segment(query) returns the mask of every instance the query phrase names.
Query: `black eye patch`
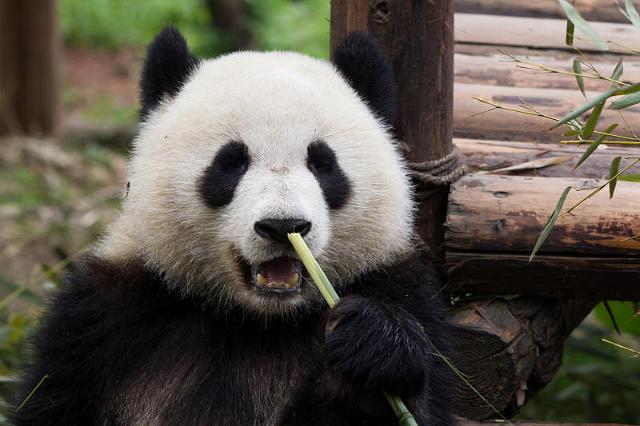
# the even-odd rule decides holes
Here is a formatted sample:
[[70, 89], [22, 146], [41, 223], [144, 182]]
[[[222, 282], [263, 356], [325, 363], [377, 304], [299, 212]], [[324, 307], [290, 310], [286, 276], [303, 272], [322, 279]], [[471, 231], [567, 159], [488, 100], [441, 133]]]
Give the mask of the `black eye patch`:
[[332, 209], [339, 209], [346, 203], [351, 193], [351, 183], [344, 172], [339, 165], [334, 152], [324, 141], [318, 141], [310, 144], [308, 148], [307, 166], [314, 175], [318, 181], [328, 205]]
[[232, 141], [227, 143], [219, 149], [210, 165], [207, 168], [198, 183], [199, 191], [207, 205], [214, 208], [222, 207], [230, 203], [233, 198], [234, 192], [242, 177], [246, 172], [250, 163], [248, 148], [243, 142]]

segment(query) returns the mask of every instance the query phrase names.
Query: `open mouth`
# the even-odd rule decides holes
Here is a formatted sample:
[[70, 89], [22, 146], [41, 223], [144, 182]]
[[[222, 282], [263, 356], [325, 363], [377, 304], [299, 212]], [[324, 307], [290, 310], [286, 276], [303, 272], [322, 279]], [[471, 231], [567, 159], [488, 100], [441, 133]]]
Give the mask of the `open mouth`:
[[300, 289], [302, 278], [302, 264], [300, 260], [289, 257], [279, 257], [252, 267], [251, 268], [251, 275], [254, 285], [259, 289], [281, 293], [286, 292], [294, 292]]

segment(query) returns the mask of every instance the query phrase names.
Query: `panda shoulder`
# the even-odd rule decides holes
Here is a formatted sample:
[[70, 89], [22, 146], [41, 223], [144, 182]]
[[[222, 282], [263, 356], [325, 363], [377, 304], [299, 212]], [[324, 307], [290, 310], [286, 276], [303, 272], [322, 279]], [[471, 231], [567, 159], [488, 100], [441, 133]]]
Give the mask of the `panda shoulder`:
[[[154, 285], [156, 278], [145, 270], [142, 263], [138, 261], [114, 262], [92, 255], [86, 255], [72, 264], [65, 278], [64, 286], [52, 299], [48, 313], [42, 320], [42, 328], [48, 328], [52, 331], [58, 330], [62, 332], [83, 328], [87, 329], [97, 324], [112, 323], [117, 322], [120, 317], [126, 317], [128, 311], [140, 311], [145, 309], [150, 298], [157, 297], [154, 288], [161, 287]], [[86, 333], [76, 333], [76, 335], [83, 335]]]

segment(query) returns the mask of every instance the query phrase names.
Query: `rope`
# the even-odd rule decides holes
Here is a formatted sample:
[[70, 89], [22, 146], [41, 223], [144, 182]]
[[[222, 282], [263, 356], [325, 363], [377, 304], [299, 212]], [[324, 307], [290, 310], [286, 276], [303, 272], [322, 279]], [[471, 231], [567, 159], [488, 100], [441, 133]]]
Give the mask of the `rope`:
[[[439, 189], [456, 181], [461, 177], [469, 172], [469, 168], [464, 164], [460, 163], [458, 152], [455, 148], [448, 154], [438, 159], [419, 162], [407, 162], [410, 169], [412, 178], [419, 193], [427, 193], [434, 189]], [[408, 146], [403, 142], [399, 141], [401, 150], [408, 151]]]

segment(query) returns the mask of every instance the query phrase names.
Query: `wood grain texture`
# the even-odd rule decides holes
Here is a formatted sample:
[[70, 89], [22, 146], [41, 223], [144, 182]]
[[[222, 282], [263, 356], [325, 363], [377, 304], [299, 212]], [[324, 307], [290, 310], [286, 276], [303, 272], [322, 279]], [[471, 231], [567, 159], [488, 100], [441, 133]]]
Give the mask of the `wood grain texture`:
[[[491, 404], [505, 416], [509, 418], [516, 414], [521, 406], [553, 378], [561, 364], [563, 341], [591, 310], [596, 302], [588, 299], [575, 299], [566, 301], [536, 296], [519, 296], [506, 298], [497, 297], [459, 304], [455, 307], [453, 321], [460, 326], [455, 335], [456, 348], [453, 363]], [[498, 417], [493, 409], [462, 381], [456, 382], [456, 412], [467, 418], [482, 419]]]
[[[563, 139], [562, 134], [568, 129], [563, 126], [557, 129], [548, 131], [554, 121], [547, 119], [504, 110], [487, 111], [492, 107], [473, 99], [477, 97], [511, 108], [523, 109], [520, 105], [525, 103], [539, 112], [559, 118], [587, 102], [578, 90], [551, 89], [465, 84], [461, 83], [454, 86], [454, 137], [478, 139], [550, 141], [558, 142]], [[624, 117], [632, 128], [640, 128], [640, 108], [631, 107], [624, 110]], [[606, 109], [601, 116], [600, 126], [604, 127], [613, 122], [620, 122], [619, 114]], [[596, 93], [590, 93], [590, 97], [596, 96]]]
[[[494, 50], [490, 54], [476, 55], [456, 53], [454, 58], [455, 68], [455, 83], [537, 88], [567, 89], [578, 92], [578, 87], [574, 76], [545, 73], [540, 71], [531, 71], [520, 68], [505, 55], [501, 54]], [[529, 52], [529, 61], [552, 68], [572, 73], [572, 57], [558, 58], [535, 52]], [[635, 82], [640, 81], [640, 60], [631, 57], [625, 58], [623, 80], [627, 82]], [[602, 58], [597, 54], [590, 61], [603, 76], [611, 76], [617, 60]], [[604, 80], [585, 78], [585, 87], [589, 96], [591, 91], [602, 92], [610, 89], [611, 83]], [[512, 53], [508, 47], [503, 51], [521, 57], [525, 57], [517, 53]], [[589, 71], [585, 65], [583, 72]]]
[[57, 60], [58, 44], [56, 21], [56, 9], [54, 0], [26, 0], [22, 1], [0, 1], [0, 134], [22, 134], [51, 136], [57, 134], [59, 127], [60, 100], [58, 86], [59, 73]]
[[[398, 106], [398, 115], [394, 126], [397, 134], [409, 147], [407, 154], [408, 160], [417, 162], [441, 158], [452, 150], [453, 118], [453, 53], [454, 49], [453, 18], [453, 0], [409, 2], [400, 0], [333, 0], [331, 6], [331, 44], [333, 48], [350, 31], [367, 31], [385, 48], [392, 63], [397, 84]], [[443, 224], [446, 212], [446, 187], [427, 198], [419, 208], [418, 232], [436, 254], [441, 250], [444, 233]]]
[[[461, 250], [529, 254], [564, 188], [571, 186], [585, 191], [571, 191], [565, 202], [565, 209], [572, 206], [589, 193], [589, 189], [600, 185], [605, 181], [590, 179], [527, 177], [516, 176], [467, 175], [454, 184], [451, 189], [446, 227], [446, 244], [448, 249]], [[640, 257], [640, 238], [633, 238], [640, 236], [640, 184], [619, 181], [614, 199], [610, 201], [606, 189], [575, 210], [573, 215], [560, 216], [539, 254], [607, 256]]]
[[[565, 45], [566, 20], [561, 19], [513, 17], [508, 16], [456, 13], [455, 18], [456, 26], [455, 39], [456, 43], [465, 43], [491, 45], [522, 46], [536, 48], [574, 50]], [[626, 55], [634, 53], [630, 50], [640, 45], [640, 33], [630, 24], [625, 24], [602, 22], [591, 22], [590, 24], [603, 40], [609, 41], [609, 51]], [[574, 45], [582, 51], [599, 52], [600, 50], [591, 43], [576, 29]]]
[[474, 139], [454, 139], [454, 144], [462, 156], [464, 162], [474, 171], [489, 171], [538, 160], [562, 157], [571, 158], [568, 161], [547, 167], [514, 172], [502, 173], [523, 176], [556, 177], [568, 177], [601, 179], [608, 177], [611, 161], [617, 156], [628, 157], [638, 155], [638, 149], [631, 147], [609, 146], [597, 150], [577, 170], [573, 171], [573, 167], [584, 152], [586, 146], [567, 145], [514, 141], [479, 140]]
[[[512, 16], [557, 18], [564, 19], [565, 15], [557, 0], [513, 1], [515, 0], [456, 0], [455, 4], [456, 8], [456, 12], [467, 13], [494, 14]], [[586, 20], [596, 21], [626, 23], [628, 22], [620, 12], [615, 4], [612, 0], [581, 0], [574, 3], [574, 6]]]

